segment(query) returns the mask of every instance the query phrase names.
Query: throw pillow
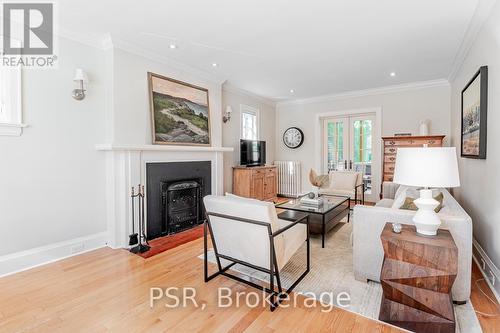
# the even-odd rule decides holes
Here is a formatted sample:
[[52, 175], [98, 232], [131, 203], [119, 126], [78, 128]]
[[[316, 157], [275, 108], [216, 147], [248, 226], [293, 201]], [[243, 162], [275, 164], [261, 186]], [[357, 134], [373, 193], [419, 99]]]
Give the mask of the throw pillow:
[[403, 192], [407, 192], [406, 191], [409, 187], [410, 186], [403, 185], [399, 185], [399, 186], [396, 191], [394, 197], [395, 200], [399, 198]]
[[409, 187], [408, 186], [400, 185], [395, 194], [393, 203], [391, 207], [391, 208], [395, 209], [399, 209], [403, 204], [404, 203], [407, 196], [406, 193]]
[[327, 175], [320, 175], [318, 176], [316, 172], [312, 169], [310, 169], [309, 176], [309, 180], [312, 185], [319, 188], [326, 184], [329, 180], [329, 176]]
[[[412, 210], [416, 211], [418, 209], [414, 202], [417, 198], [407, 197], [406, 198], [403, 204], [399, 209]], [[442, 192], [439, 193], [439, 194], [434, 197], [434, 199], [438, 201], [439, 205], [435, 208], [435, 212], [437, 213], [442, 209], [443, 205], [443, 201], [444, 197]]]

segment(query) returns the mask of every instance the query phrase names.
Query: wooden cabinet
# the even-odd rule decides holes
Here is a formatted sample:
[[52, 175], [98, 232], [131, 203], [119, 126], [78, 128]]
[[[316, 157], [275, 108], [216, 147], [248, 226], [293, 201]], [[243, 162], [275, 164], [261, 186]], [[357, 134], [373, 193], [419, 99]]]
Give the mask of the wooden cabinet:
[[245, 197], [253, 198], [261, 200], [269, 200], [277, 197], [277, 181], [276, 166], [246, 167], [237, 167], [233, 167], [233, 194]]
[[383, 173], [382, 177], [383, 181], [393, 181], [394, 170], [396, 158], [397, 149], [404, 147], [422, 147], [426, 145], [429, 147], [441, 147], [445, 136], [443, 135], [439, 135], [437, 136], [415, 136], [393, 137], [382, 137], [383, 143], [383, 164], [382, 169]]

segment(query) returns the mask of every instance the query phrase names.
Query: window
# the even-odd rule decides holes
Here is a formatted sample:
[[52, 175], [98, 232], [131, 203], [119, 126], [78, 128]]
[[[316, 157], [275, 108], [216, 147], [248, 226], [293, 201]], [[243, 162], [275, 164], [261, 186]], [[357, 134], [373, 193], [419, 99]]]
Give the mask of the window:
[[259, 110], [245, 105], [240, 105], [241, 117], [241, 138], [248, 140], [258, 140], [259, 136]]
[[372, 163], [372, 120], [355, 120], [354, 123], [354, 163]]
[[[0, 62], [0, 135], [15, 136], [21, 135], [22, 128], [26, 126], [22, 124], [21, 101], [21, 70], [20, 66], [16, 67], [11, 67], [3, 66]], [[2, 40], [1, 35], [0, 40]]]
[[344, 137], [343, 132], [344, 128], [343, 127], [344, 123], [342, 121], [336, 122], [337, 121], [327, 122], [327, 165], [328, 171], [337, 170], [344, 160], [344, 151], [343, 153], [344, 146], [343, 139]]

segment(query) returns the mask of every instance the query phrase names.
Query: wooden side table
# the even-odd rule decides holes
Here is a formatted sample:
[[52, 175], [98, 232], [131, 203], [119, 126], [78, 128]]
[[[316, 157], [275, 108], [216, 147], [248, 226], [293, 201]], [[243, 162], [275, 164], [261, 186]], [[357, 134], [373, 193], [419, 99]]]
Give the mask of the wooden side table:
[[381, 274], [381, 282], [383, 289], [383, 296], [380, 309], [379, 320], [416, 332], [455, 332], [455, 319], [451, 294], [451, 290], [457, 274], [458, 256], [458, 250], [449, 231], [440, 229], [436, 236], [422, 236], [417, 234], [414, 226], [408, 225], [403, 225], [401, 233], [397, 234], [392, 231], [392, 224], [387, 223], [381, 235], [384, 252], [384, 259]]

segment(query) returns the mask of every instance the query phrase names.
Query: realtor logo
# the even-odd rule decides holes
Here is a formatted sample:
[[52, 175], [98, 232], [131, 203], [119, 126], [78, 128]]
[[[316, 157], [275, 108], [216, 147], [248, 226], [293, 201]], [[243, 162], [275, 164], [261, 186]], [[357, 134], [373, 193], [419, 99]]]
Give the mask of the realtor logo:
[[20, 54], [27, 55], [51, 55], [53, 52], [53, 30], [54, 26], [53, 7], [53, 3], [3, 3], [3, 50], [6, 55]]
[[50, 2], [26, 3], [7, 2], [2, 4], [2, 12], [0, 16], [3, 20], [2, 25], [3, 31], [0, 37], [3, 40], [0, 60], [2, 66], [11, 67], [19, 67], [39, 69], [50, 69], [57, 68], [57, 47], [54, 35], [55, 24], [54, 3]]

